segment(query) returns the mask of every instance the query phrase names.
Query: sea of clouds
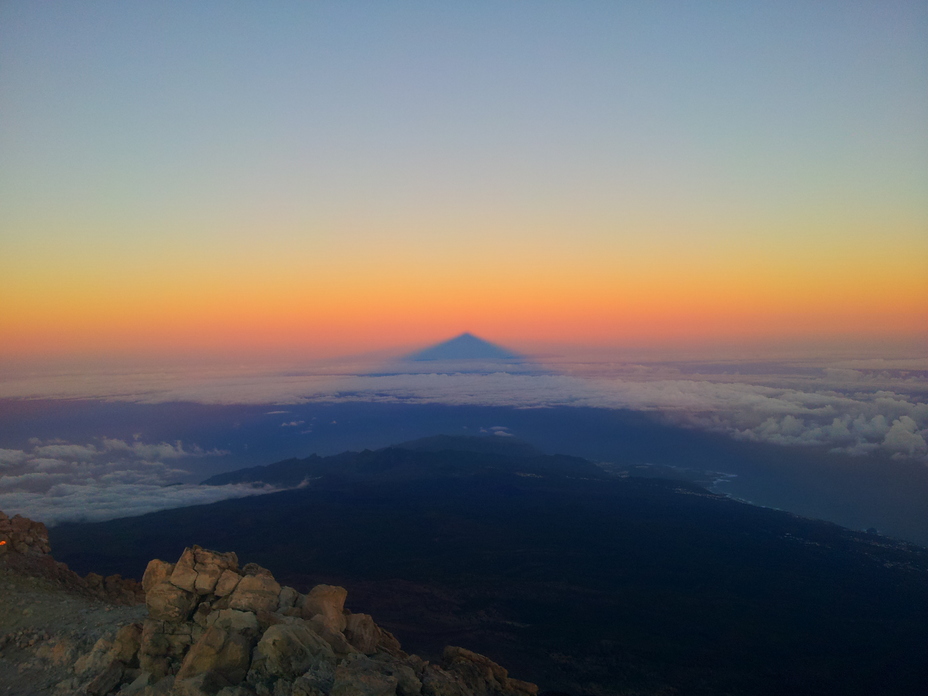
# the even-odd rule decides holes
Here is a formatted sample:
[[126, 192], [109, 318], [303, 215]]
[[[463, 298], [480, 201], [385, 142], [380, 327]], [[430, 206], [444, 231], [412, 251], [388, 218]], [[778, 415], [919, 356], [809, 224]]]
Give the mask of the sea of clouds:
[[11, 511], [51, 524], [68, 521], [98, 521], [267, 492], [272, 489], [240, 485], [216, 487], [171, 483], [188, 472], [181, 467], [184, 459], [223, 455], [221, 450], [204, 451], [196, 447], [187, 448], [180, 442], [158, 444], [102, 438], [97, 443], [79, 444], [33, 440], [28, 449], [0, 449], [0, 510]]
[[[0, 398], [92, 398], [146, 403], [191, 402], [210, 404], [296, 404], [312, 402], [353, 402], [420, 403], [538, 408], [561, 406], [627, 409], [653, 412], [678, 425], [724, 433], [736, 439], [790, 446], [813, 446], [858, 457], [879, 453], [898, 459], [928, 463], [928, 359], [885, 360], [881, 359], [778, 366], [766, 374], [754, 364], [748, 374], [701, 374], [698, 365], [630, 364], [537, 371], [469, 373], [432, 371], [340, 374], [272, 370], [196, 371], [103, 371], [89, 377], [86, 371], [0, 377]], [[0, 450], [0, 509], [14, 509], [51, 523], [79, 519], [103, 519], [268, 492], [248, 486], [207, 487], [170, 484], [184, 473], [183, 460], [223, 454], [181, 444], [129, 442], [104, 438], [92, 443], [34, 442], [30, 449]]]

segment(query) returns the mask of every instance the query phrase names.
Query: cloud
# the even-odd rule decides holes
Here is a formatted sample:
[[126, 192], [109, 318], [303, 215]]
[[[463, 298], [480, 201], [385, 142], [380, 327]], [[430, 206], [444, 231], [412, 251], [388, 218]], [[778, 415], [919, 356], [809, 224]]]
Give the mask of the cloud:
[[928, 434], [928, 429], [922, 429], [921, 433], [918, 430], [919, 426], [913, 419], [907, 416], [903, 416], [895, 421], [884, 437], [882, 444], [883, 448], [891, 452], [896, 456], [924, 456], [928, 451], [928, 445], [924, 437]]
[[[98, 379], [66, 374], [34, 380], [8, 379], [0, 383], [0, 394], [15, 396], [82, 396], [151, 403], [190, 401], [211, 404], [298, 404], [312, 402], [352, 402], [421, 403], [538, 408], [557, 406], [627, 409], [659, 413], [672, 423], [724, 433], [739, 439], [791, 446], [815, 446], [855, 455], [883, 452], [896, 457], [928, 460], [924, 444], [928, 439], [928, 360], [920, 358], [823, 361], [811, 362], [748, 363], [713, 366], [701, 363], [677, 363], [580, 365], [570, 374], [546, 372], [532, 374], [500, 372], [490, 374], [419, 372], [412, 374], [343, 374], [294, 372], [218, 374], [207, 380], [192, 380], [182, 372], [103, 375]], [[180, 443], [154, 445], [103, 440], [101, 448], [111, 452], [122, 450], [153, 462], [191, 455]], [[85, 452], [72, 448], [73, 461], [97, 461], [90, 445]], [[45, 443], [43, 447], [74, 447], [66, 443]], [[10, 450], [0, 463], [21, 456]], [[281, 423], [281, 427], [304, 425], [295, 420]], [[47, 456], [59, 459], [54, 449]]]
[[26, 460], [29, 456], [24, 450], [4, 449], [0, 449], [0, 469], [18, 464]]
[[166, 486], [149, 483], [124, 483], [110, 480], [98, 485], [79, 485], [60, 480], [43, 492], [32, 491], [23, 486], [7, 493], [0, 484], [0, 509], [15, 512], [50, 525], [68, 521], [99, 521], [192, 505], [206, 504], [226, 499], [263, 494], [276, 490], [269, 487], [257, 488], [244, 484], [221, 486], [202, 486], [194, 485]]
[[212, 456], [224, 454], [224, 452], [217, 450], [206, 452], [194, 445], [191, 450], [185, 450], [181, 441], [177, 441], [173, 444], [164, 442], [156, 444], [148, 444], [138, 441], [131, 443], [116, 439], [103, 438], [103, 447], [109, 452], [123, 452], [142, 459], [153, 460], [172, 459], [193, 456]]
[[188, 473], [175, 465], [182, 458], [224, 455], [219, 450], [205, 451], [195, 445], [186, 447], [182, 442], [166, 443], [127, 442], [117, 439], [102, 438], [99, 442], [87, 444], [64, 443], [44, 444], [38, 440], [30, 441], [33, 450], [0, 450], [4, 470], [0, 478], [0, 509], [9, 514], [19, 513], [51, 524], [66, 520], [100, 520], [245, 495], [252, 495], [268, 491], [247, 486], [220, 487], [216, 490], [201, 490], [198, 485], [172, 485]]
[[54, 445], [35, 446], [34, 453], [40, 456], [69, 459], [83, 461], [89, 461], [98, 453], [97, 449], [92, 445], [54, 444]]

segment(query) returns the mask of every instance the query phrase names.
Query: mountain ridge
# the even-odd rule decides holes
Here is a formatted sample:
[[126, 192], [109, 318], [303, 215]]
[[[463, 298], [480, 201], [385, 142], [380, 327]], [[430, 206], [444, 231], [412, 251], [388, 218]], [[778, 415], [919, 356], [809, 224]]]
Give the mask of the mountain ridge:
[[[325, 457], [314, 454], [302, 459], [292, 458], [268, 465], [246, 468], [209, 477], [201, 483], [212, 486], [239, 483], [265, 484], [277, 487], [296, 487], [312, 480], [327, 483], [331, 481], [378, 481], [418, 479], [453, 475], [464, 476], [496, 472], [500, 474], [519, 473], [526, 475], [609, 477], [604, 471], [584, 459], [565, 455], [546, 455], [528, 443], [513, 437], [487, 436], [483, 437], [438, 435], [397, 444], [375, 450], [351, 451]], [[460, 453], [471, 456], [461, 461]]]

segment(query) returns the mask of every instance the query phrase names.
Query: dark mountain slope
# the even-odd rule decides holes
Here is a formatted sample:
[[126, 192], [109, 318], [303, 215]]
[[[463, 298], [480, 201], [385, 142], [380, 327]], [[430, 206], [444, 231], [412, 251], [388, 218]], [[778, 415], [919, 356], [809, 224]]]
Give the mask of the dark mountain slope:
[[609, 478], [602, 469], [581, 458], [558, 455], [544, 455], [527, 443], [513, 438], [435, 436], [373, 451], [347, 452], [329, 457], [310, 456], [304, 459], [290, 459], [265, 466], [253, 467], [214, 476], [204, 481], [203, 485], [224, 485], [232, 483], [247, 483], [266, 484], [279, 487], [294, 487], [306, 482], [324, 480], [326, 484], [339, 481], [374, 482], [422, 480], [430, 478], [466, 477], [493, 474], [514, 474], [564, 477]]
[[919, 694], [928, 680], [928, 550], [712, 495], [695, 485], [650, 479], [616, 479], [566, 475], [584, 468], [572, 458], [551, 458], [552, 473], [526, 466], [545, 457], [504, 457], [483, 453], [391, 449], [343, 456], [351, 475], [324, 474], [301, 489], [89, 525], [63, 525], [51, 531], [59, 556], [75, 568], [138, 576], [150, 557], [170, 557], [192, 543], [229, 549], [276, 570], [281, 579], [302, 589], [321, 581], [342, 584], [353, 594], [359, 611], [371, 611], [413, 651], [428, 655], [450, 641], [492, 656], [543, 687], [590, 694]]

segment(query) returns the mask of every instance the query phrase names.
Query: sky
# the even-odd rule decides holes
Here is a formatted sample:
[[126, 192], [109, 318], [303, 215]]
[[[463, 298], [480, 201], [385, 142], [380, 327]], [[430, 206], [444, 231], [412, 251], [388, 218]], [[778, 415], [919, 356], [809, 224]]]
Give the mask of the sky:
[[478, 2], [317, 2], [1, 3], [0, 19], [0, 360], [288, 352], [317, 357], [421, 346], [467, 330], [522, 350], [551, 343], [614, 347], [792, 340], [924, 345], [928, 324], [928, 10], [924, 2]]

